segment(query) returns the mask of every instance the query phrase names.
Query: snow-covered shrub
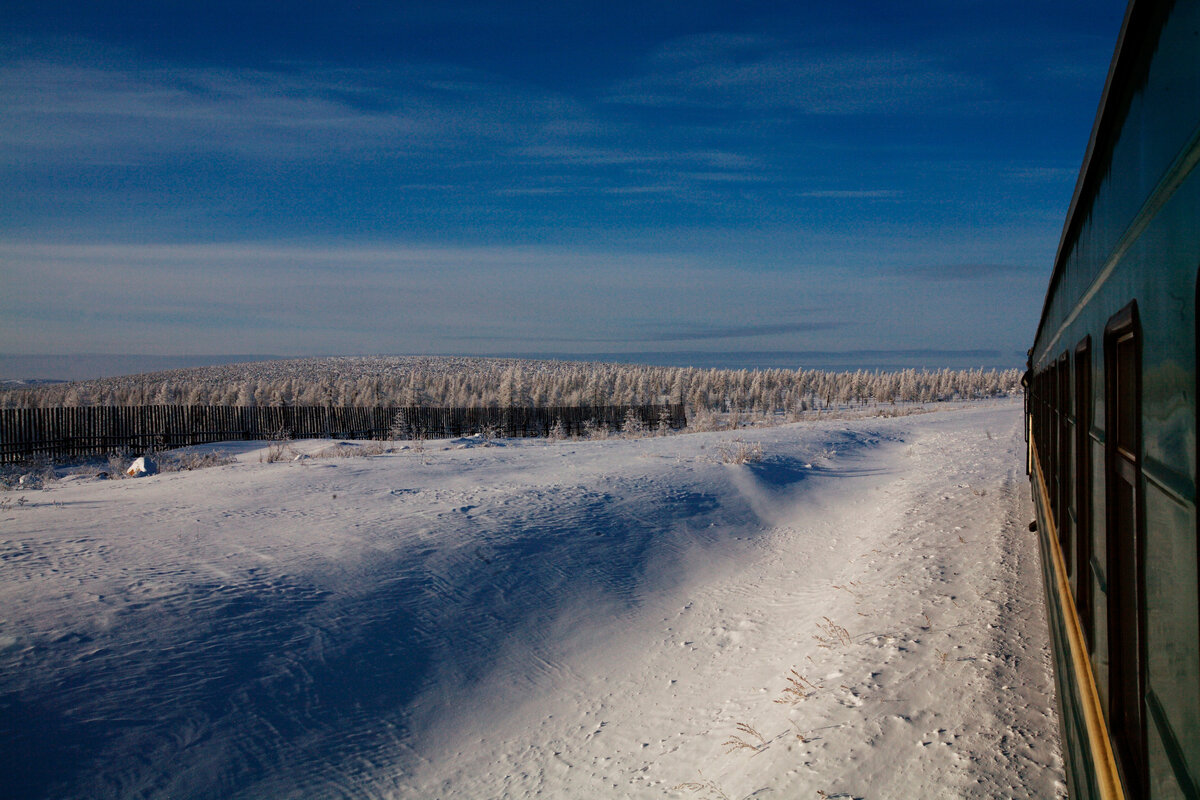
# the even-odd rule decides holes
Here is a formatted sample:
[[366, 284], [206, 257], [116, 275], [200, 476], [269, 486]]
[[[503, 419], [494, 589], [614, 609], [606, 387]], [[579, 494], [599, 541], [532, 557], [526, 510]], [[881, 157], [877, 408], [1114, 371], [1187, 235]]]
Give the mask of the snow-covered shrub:
[[[366, 441], [364, 442], [341, 442], [325, 448], [310, 456], [316, 458], [345, 458], [366, 457], [384, 454], [392, 451], [385, 442], [375, 441]], [[420, 452], [414, 445], [414, 451]]]
[[54, 480], [57, 476], [52, 460], [42, 456], [37, 456], [32, 458], [0, 467], [0, 489], [8, 490], [15, 489], [40, 489], [46, 482]]
[[637, 438], [643, 436], [646, 431], [646, 427], [640, 416], [635, 409], [629, 408], [626, 412], [621, 429], [622, 434], [626, 437], [631, 438]]
[[158, 454], [158, 466], [160, 472], [171, 472], [186, 471], [226, 465], [236, 462], [236, 458], [227, 452], [216, 450], [186, 450], [182, 451], [165, 451]]
[[107, 476], [112, 477], [123, 476], [125, 471], [131, 460], [126, 453], [111, 453], [107, 459], [108, 464]]
[[260, 460], [265, 460], [266, 463], [274, 463], [286, 460], [292, 460], [296, 454], [292, 448], [288, 440], [273, 440], [268, 442], [268, 447], [265, 456], [260, 456]]
[[743, 464], [759, 462], [763, 459], [764, 453], [761, 443], [743, 441], [740, 437], [730, 441], [720, 442], [717, 447], [718, 459], [721, 463], [730, 464]]
[[268, 448], [265, 457], [266, 463], [274, 463], [284, 460], [289, 460], [296, 455], [290, 444], [292, 436], [291, 431], [285, 428], [280, 428], [268, 435]]
[[721, 430], [725, 427], [722, 421], [711, 411], [707, 409], [702, 408], [691, 411], [688, 415], [687, 430], [695, 432], [703, 432]]
[[594, 420], [588, 419], [583, 422], [583, 438], [591, 440], [598, 440], [610, 438], [610, 432], [607, 426], [599, 424]]
[[670, 407], [665, 405], [660, 409], [656, 432], [658, 436], [666, 436], [672, 431], [672, 416]]
[[410, 439], [412, 432], [412, 427], [409, 422], [407, 410], [402, 409], [395, 414], [389, 428], [388, 435], [389, 440], [393, 441]]

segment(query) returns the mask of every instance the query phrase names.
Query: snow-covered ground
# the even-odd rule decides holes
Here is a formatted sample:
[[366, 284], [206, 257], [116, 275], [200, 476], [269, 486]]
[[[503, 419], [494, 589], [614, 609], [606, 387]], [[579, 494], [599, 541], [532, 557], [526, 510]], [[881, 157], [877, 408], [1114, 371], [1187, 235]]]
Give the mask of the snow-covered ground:
[[[723, 464], [718, 453], [734, 432], [586, 442], [511, 441], [498, 448], [432, 443], [421, 453], [263, 463], [261, 444], [242, 445], [237, 464], [136, 479], [56, 482], [0, 509], [0, 794], [7, 798], [186, 798], [1053, 797], [1064, 792], [1036, 547], [1023, 465], [1019, 402], [1002, 400], [905, 417], [804, 423], [740, 434], [763, 445], [761, 463]], [[330, 442], [304, 441], [294, 447], [314, 453]]]

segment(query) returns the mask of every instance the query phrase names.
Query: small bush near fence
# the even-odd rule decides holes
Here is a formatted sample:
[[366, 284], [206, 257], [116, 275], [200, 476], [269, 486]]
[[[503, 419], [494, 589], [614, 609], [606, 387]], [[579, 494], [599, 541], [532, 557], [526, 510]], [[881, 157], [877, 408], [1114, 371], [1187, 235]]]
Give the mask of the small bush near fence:
[[221, 441], [293, 438], [390, 439], [423, 439], [482, 434], [489, 437], [578, 436], [597, 431], [681, 429], [687, 425], [683, 405], [546, 407], [542, 408], [310, 407], [160, 406], [132, 406], [0, 409], [0, 464], [42, 457], [58, 458], [108, 454], [125, 450], [160, 450]]

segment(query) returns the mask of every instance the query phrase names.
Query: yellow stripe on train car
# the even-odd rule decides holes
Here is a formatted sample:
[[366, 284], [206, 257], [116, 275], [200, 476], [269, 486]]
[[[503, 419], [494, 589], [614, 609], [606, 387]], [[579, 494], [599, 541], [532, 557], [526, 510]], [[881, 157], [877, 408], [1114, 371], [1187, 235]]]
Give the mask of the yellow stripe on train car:
[[[1052, 556], [1060, 607], [1063, 613], [1076, 685], [1079, 689], [1081, 703], [1100, 797], [1104, 800], [1124, 800], [1125, 796], [1120, 780], [1090, 661], [1087, 656], [1080, 620], [1073, 601], [1063, 555], [1052, 514], [1044, 515], [1044, 528], [1040, 534], [1046, 538]], [[1032, 467], [1043, 510], [1050, 509], [1049, 497], [1036, 446], [1031, 436], [1029, 444]]]

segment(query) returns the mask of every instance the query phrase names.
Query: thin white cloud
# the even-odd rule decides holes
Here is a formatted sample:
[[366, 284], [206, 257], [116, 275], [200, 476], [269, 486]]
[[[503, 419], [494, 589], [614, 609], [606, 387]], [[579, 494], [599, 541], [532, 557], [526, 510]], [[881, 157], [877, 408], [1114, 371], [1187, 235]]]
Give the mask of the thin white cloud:
[[687, 68], [699, 63], [760, 53], [780, 48], [781, 44], [777, 38], [757, 33], [708, 32], [679, 37], [663, 43], [649, 54], [648, 61], [658, 68]]
[[836, 189], [834, 190], [816, 190], [800, 192], [798, 196], [817, 199], [894, 199], [902, 196], [903, 192], [896, 190], [884, 190], [876, 189], [872, 190], [860, 189]]
[[228, 72], [220, 70], [113, 69], [27, 61], [0, 67], [0, 94], [7, 110], [0, 123], [0, 148], [23, 161], [42, 154], [51, 161], [74, 156], [83, 158], [190, 152], [235, 152], [258, 156], [293, 157], [324, 149], [384, 145], [398, 148], [414, 142], [414, 138], [431, 139], [437, 125], [425, 113], [372, 109], [367, 101], [374, 90], [359, 74], [304, 76], [280, 72]]
[[542, 196], [564, 195], [568, 193], [567, 189], [563, 187], [555, 187], [533, 186], [531, 187], [525, 187], [503, 188], [494, 190], [493, 194], [500, 196], [516, 197], [527, 196], [533, 197]]
[[0, 65], [0, 99], [6, 111], [0, 118], [0, 159], [25, 166], [35, 163], [129, 163], [184, 154], [227, 153], [258, 159], [365, 158], [384, 153], [402, 156], [451, 151], [478, 152], [487, 148], [512, 148], [564, 136], [582, 136], [596, 127], [583, 108], [573, 99], [497, 80], [453, 66], [399, 65], [373, 69], [339, 69], [309, 65], [288, 65], [275, 70], [228, 70], [208, 67], [126, 66], [95, 66], [48, 58], [23, 60]]
[[936, 281], [940, 282], [949, 280], [962, 281], [986, 281], [1005, 280], [1013, 278], [1023, 279], [1028, 277], [1045, 275], [1045, 268], [1023, 264], [976, 262], [952, 262], [946, 263], [903, 265], [897, 267], [897, 273], [920, 280]]
[[1012, 167], [1000, 170], [1001, 176], [1014, 180], [1035, 183], [1051, 182], [1056, 183], [1066, 183], [1072, 181], [1078, 173], [1076, 169], [1069, 167]]
[[642, 195], [669, 194], [673, 195], [681, 193], [681, 188], [677, 185], [663, 184], [665, 185], [631, 185], [611, 187], [607, 187], [601, 191], [607, 194], [620, 195]]
[[638, 148], [625, 148], [601, 147], [570, 143], [545, 143], [518, 148], [515, 153], [530, 160], [545, 164], [589, 165], [646, 165], [666, 160], [666, 156]]
[[[513, 83], [455, 66], [398, 64], [383, 68], [337, 69], [308, 64], [284, 64], [273, 70], [237, 70], [143, 64], [108, 51], [96, 66], [76, 53], [0, 64], [0, 164], [23, 171], [51, 171], [117, 165], [173, 168], [181, 159], [231, 156], [243, 163], [307, 165], [315, 175], [329, 164], [382, 163], [417, 177], [436, 165], [437, 179], [412, 186], [498, 197], [547, 197], [562, 194], [636, 195], [669, 194], [695, 203], [716, 200], [699, 188], [721, 182], [763, 181], [769, 165], [735, 147], [695, 146], [696, 136], [684, 132], [673, 142], [652, 132], [655, 126], [611, 119], [610, 106]], [[88, 188], [87, 195], [136, 191], [153, 193], [152, 183]], [[516, 162], [529, 165], [510, 185], [494, 186]], [[69, 203], [72, 184], [59, 184], [53, 190]], [[172, 208], [184, 208], [189, 201], [186, 193], [172, 201]], [[604, 170], [604, 175], [587, 177], [587, 170]], [[131, 202], [125, 195], [108, 203]]]
[[613, 86], [605, 100], [616, 104], [663, 107], [700, 107], [800, 113], [819, 115], [849, 115], [909, 112], [940, 113], [950, 106], [959, 108], [966, 103], [978, 103], [987, 93], [987, 86], [977, 78], [946, 63], [944, 59], [919, 52], [887, 50], [852, 50], [807, 44], [784, 43], [768, 37], [704, 35], [667, 43], [649, 58], [646, 73]]

